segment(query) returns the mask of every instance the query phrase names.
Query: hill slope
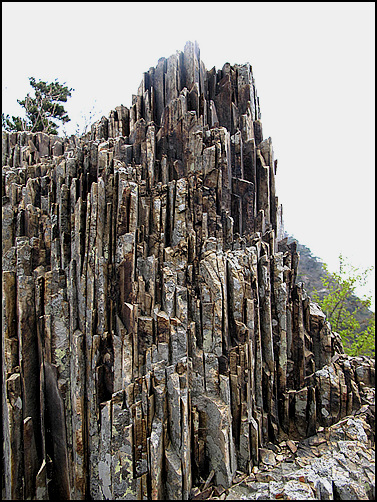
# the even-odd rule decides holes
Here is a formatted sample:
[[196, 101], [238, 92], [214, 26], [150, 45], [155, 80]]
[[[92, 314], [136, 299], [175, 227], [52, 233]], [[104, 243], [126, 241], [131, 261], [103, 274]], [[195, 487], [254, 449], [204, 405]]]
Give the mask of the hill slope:
[[[319, 258], [314, 256], [310, 248], [302, 244], [295, 238], [289, 235], [288, 236], [288, 241], [297, 241], [297, 249], [300, 255], [297, 278], [296, 281], [304, 283], [304, 287], [308, 295], [312, 297], [315, 290], [319, 295], [322, 300], [328, 291], [323, 287], [322, 277], [323, 279], [325, 276], [324, 264]], [[362, 305], [360, 300], [356, 295], [351, 295], [347, 303], [347, 310], [352, 313], [355, 313], [356, 320], [359, 322], [360, 326], [358, 333], [362, 333], [366, 328], [371, 318], [376, 315], [370, 310]]]

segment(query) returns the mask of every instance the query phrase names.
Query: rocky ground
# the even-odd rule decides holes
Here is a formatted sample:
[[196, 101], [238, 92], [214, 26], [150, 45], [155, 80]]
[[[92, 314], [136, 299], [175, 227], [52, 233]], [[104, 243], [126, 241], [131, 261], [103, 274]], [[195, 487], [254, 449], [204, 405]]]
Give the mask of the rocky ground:
[[191, 496], [195, 500], [207, 499], [216, 500], [276, 500], [375, 500], [375, 388], [365, 387], [362, 399], [362, 407], [333, 425], [325, 428], [320, 427], [317, 434], [300, 441], [293, 441], [289, 439], [283, 439], [276, 445], [270, 443], [260, 451], [260, 467], [254, 467], [249, 476], [239, 472], [234, 484], [227, 490], [220, 486], [211, 486], [210, 482], [194, 489]]

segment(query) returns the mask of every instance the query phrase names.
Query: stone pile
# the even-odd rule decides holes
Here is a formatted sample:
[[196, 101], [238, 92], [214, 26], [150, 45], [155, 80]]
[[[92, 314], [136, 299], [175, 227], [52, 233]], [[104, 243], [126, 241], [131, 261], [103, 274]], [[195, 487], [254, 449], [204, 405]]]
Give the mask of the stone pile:
[[361, 396], [374, 380], [374, 360], [344, 358], [341, 343], [322, 313], [295, 281], [299, 257], [295, 245], [283, 238], [282, 211], [275, 192], [276, 163], [270, 138], [263, 139], [258, 99], [250, 64], [225, 66], [220, 70], [205, 70], [197, 45], [188, 42], [183, 51], [160, 61], [146, 73], [129, 109], [121, 105], [93, 126], [84, 137], [60, 138], [39, 133], [3, 133], [3, 391], [4, 497], [15, 499], [186, 499], [211, 486], [228, 489], [241, 472], [249, 476], [262, 461], [266, 444], [278, 444], [284, 434], [292, 440], [315, 435], [320, 427], [329, 427], [362, 406]]

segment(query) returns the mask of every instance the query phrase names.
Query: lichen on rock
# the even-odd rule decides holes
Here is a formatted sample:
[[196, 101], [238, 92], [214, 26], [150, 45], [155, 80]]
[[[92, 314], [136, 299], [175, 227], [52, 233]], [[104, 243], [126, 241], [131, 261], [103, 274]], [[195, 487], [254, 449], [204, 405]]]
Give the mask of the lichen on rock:
[[369, 476], [363, 489], [342, 471], [332, 485], [313, 470], [292, 478], [255, 479], [257, 469], [280, 467], [280, 442], [320, 441], [317, 436], [321, 428], [344, 427], [347, 438], [338, 438], [337, 467], [353, 448], [346, 441], [372, 445], [356, 415], [361, 408], [374, 429], [374, 409], [369, 390], [374, 384], [375, 367], [372, 358], [348, 358], [322, 312], [309, 299], [301, 283], [296, 283], [299, 256], [295, 244], [286, 242], [275, 185], [276, 163], [270, 138], [263, 138], [259, 101], [250, 64], [226, 64], [218, 71], [205, 69], [197, 44], [187, 43], [184, 49], [145, 72], [130, 109], [120, 105], [82, 137], [59, 138], [27, 132], [3, 133], [3, 386], [4, 498], [141, 499], [232, 497], [234, 483], [244, 493], [251, 487], [241, 485], [240, 478], [252, 481], [254, 493], [281, 498], [312, 495], [324, 499], [339, 496], [370, 497], [375, 483]]

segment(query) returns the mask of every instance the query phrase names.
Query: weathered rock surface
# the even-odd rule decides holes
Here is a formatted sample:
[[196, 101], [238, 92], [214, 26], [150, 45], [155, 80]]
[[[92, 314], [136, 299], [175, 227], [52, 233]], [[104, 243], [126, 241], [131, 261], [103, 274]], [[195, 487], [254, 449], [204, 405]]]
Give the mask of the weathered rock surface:
[[[212, 487], [213, 499], [219, 498], [229, 500], [239, 499], [254, 500], [264, 498], [272, 500], [276, 499], [295, 500], [375, 500], [375, 466], [374, 421], [372, 427], [370, 418], [374, 416], [374, 404], [364, 404], [361, 409], [327, 428], [320, 427], [319, 431], [314, 435], [302, 440], [293, 442], [289, 440], [282, 441], [266, 450], [269, 454], [264, 457], [258, 468], [249, 476], [241, 475], [241, 481], [224, 492], [221, 497], [216, 496], [216, 489]], [[271, 456], [275, 461], [270, 461]]]
[[[270, 138], [263, 139], [258, 99], [250, 65], [224, 65], [223, 69], [206, 71], [196, 44], [187, 43], [184, 49], [145, 73], [130, 110], [122, 105], [98, 122], [85, 137], [65, 139], [27, 132], [3, 134], [3, 404], [4, 498], [119, 499], [208, 498], [215, 489], [221, 497], [242, 473], [252, 476], [254, 468], [263, 464], [275, 466], [277, 455], [268, 449], [286, 437], [292, 442], [315, 436], [320, 427], [330, 427], [360, 408], [374, 381], [374, 359], [344, 357], [341, 343], [322, 314], [295, 280], [299, 257], [295, 246], [282, 239], [282, 211], [275, 192], [276, 163]], [[324, 483], [322, 498], [327, 498], [328, 484]], [[288, 488], [294, 491], [298, 481], [294, 478]]]

